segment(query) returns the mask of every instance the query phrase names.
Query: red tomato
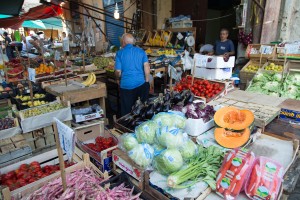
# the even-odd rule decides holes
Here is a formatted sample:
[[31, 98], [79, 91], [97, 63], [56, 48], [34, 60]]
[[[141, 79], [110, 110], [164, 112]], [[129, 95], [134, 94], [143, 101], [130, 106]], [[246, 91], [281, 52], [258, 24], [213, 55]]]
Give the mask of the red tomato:
[[29, 165], [27, 164], [24, 164], [20, 165], [19, 169], [23, 170], [27, 170], [29, 167]]
[[20, 187], [25, 186], [27, 184], [25, 180], [21, 178], [22, 179], [18, 179], [17, 182], [19, 183]]
[[187, 76], [187, 79], [190, 80], [193, 78], [191, 76]]
[[7, 173], [5, 177], [5, 179], [14, 179], [16, 176], [15, 171], [11, 171]]

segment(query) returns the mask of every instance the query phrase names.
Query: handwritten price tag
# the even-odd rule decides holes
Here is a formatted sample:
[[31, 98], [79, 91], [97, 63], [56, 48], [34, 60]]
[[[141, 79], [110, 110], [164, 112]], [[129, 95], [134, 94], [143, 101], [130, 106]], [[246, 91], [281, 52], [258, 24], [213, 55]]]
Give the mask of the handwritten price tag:
[[272, 46], [261, 45], [260, 49], [260, 53], [263, 54], [272, 54], [273, 48]]
[[177, 36], [178, 40], [182, 40], [183, 39], [183, 35], [180, 33], [178, 33]]
[[72, 129], [56, 118], [54, 118], [54, 119], [56, 123], [61, 147], [66, 154], [69, 159], [70, 161], [73, 155], [75, 144], [74, 132], [73, 129]]
[[208, 59], [208, 56], [203, 55], [199, 54], [195, 54], [194, 56], [195, 64], [196, 66], [201, 67], [206, 67]]
[[37, 81], [35, 80], [36, 72], [34, 68], [28, 68], [28, 79], [33, 82]]

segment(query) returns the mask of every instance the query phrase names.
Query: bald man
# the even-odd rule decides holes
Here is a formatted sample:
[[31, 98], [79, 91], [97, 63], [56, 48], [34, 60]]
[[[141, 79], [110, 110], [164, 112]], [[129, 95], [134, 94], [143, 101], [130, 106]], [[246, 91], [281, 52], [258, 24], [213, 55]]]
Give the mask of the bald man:
[[140, 98], [142, 102], [145, 102], [148, 98], [149, 91], [150, 87], [149, 83], [150, 67], [148, 62], [148, 58], [144, 50], [140, 48], [134, 46], [135, 42], [134, 38], [131, 34], [125, 33], [122, 37], [122, 49], [117, 52], [116, 57], [115, 68], [117, 77], [120, 77], [120, 86], [121, 108], [121, 115], [123, 116], [131, 112], [132, 107], [137, 99]]

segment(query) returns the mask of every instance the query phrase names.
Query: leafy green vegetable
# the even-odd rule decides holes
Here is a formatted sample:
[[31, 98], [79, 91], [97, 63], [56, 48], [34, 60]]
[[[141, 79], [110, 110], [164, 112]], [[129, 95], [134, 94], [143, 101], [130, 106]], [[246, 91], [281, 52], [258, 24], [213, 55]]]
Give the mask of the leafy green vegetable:
[[157, 123], [159, 127], [162, 127], [167, 126], [171, 127], [175, 126], [175, 127], [183, 129], [185, 127], [186, 119], [185, 117], [175, 113], [165, 112], [161, 112], [157, 114], [151, 119], [156, 123]]
[[147, 144], [143, 143], [145, 144], [140, 144], [136, 145], [133, 149], [128, 152], [128, 155], [135, 163], [144, 168], [150, 165], [153, 159], [154, 151], [152, 147], [148, 144]]
[[[216, 188], [216, 177], [223, 160], [224, 154], [218, 147], [211, 146], [206, 149], [202, 147], [198, 148], [199, 152], [195, 157], [191, 158], [186, 168], [180, 170], [171, 174], [167, 179], [167, 185], [172, 188], [186, 188], [194, 184], [200, 180], [205, 181], [214, 191]], [[182, 184], [187, 181], [190, 181], [190, 184]]]
[[137, 137], [137, 141], [140, 143], [145, 143], [152, 144], [154, 143], [155, 133], [156, 135], [157, 124], [154, 122], [150, 120], [140, 124], [137, 128], [136, 126], [135, 132]]
[[183, 165], [183, 159], [180, 153], [177, 149], [166, 149], [159, 155], [154, 158], [153, 163], [154, 168], [157, 169], [158, 172], [164, 175], [168, 175], [174, 172], [177, 172]]
[[185, 141], [187, 141], [188, 137], [187, 134], [183, 134], [183, 130], [175, 127], [171, 127], [165, 126], [158, 129], [157, 130], [156, 134], [157, 142], [158, 140], [161, 146], [168, 148], [176, 148], [182, 146]]
[[123, 134], [120, 138], [121, 149], [123, 146], [125, 150], [128, 151], [132, 149], [137, 145], [138, 145], [138, 143], [136, 135], [132, 133], [127, 133], [129, 134]]
[[195, 156], [198, 151], [198, 148], [196, 144], [190, 139], [188, 139], [188, 141], [183, 143], [183, 145], [179, 147], [179, 150], [184, 160], [188, 160], [194, 156]]
[[280, 88], [280, 86], [279, 82], [273, 81], [271, 82], [266, 82], [266, 83], [263, 87], [264, 89], [269, 91], [272, 92], [278, 92]]

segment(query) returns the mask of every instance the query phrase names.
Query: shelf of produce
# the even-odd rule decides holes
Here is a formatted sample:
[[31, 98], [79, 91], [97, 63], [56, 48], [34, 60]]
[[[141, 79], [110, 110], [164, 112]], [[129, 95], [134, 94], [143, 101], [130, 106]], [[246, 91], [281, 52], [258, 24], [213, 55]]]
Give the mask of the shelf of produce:
[[95, 99], [99, 99], [99, 104], [100, 106], [103, 110], [105, 116], [105, 99], [107, 96], [106, 84], [101, 82], [98, 82], [93, 85], [89, 87], [82, 88], [74, 84], [66, 86], [63, 84], [47, 86], [45, 90], [51, 94], [58, 96], [63, 100], [61, 101], [68, 101], [72, 104], [76, 103], [83, 102]]
[[[251, 59], [241, 70], [239, 75], [241, 84], [248, 83], [252, 80], [256, 73], [257, 72], [255, 66], [259, 67], [257, 69], [261, 68], [265, 63], [267, 61], [265, 60], [260, 63], [260, 61], [259, 60]], [[252, 65], [254, 69], [250, 69], [250, 68]], [[248, 72], [247, 70], [248, 68]]]
[[[9, 113], [8, 116], [10, 118], [4, 118], [0, 119], [0, 123], [1, 127], [0, 132], [0, 139], [2, 139], [6, 138], [11, 137], [22, 132], [21, 127], [20, 129], [19, 123], [17, 118], [13, 118], [11, 117], [11, 113]], [[6, 129], [1, 129], [4, 128]]]
[[120, 174], [123, 171], [130, 175], [132, 178], [133, 183], [142, 190], [144, 190], [144, 180], [145, 170], [139, 166], [124, 152], [119, 149], [117, 149], [112, 152], [113, 162], [113, 168], [112, 172], [116, 174]]
[[[2, 193], [5, 199], [9, 199], [13, 198], [16, 199], [20, 199], [27, 196], [37, 190], [43, 186], [48, 183], [48, 182], [60, 177], [61, 175], [60, 171], [59, 171], [45, 177], [15, 190], [11, 191], [7, 188], [2, 189]], [[13, 169], [17, 169], [21, 164], [28, 164], [34, 161], [36, 161], [43, 162], [41, 166], [52, 164], [58, 164], [57, 150], [56, 149], [51, 151], [23, 161], [7, 167], [5, 170], [7, 172]], [[73, 159], [77, 163], [65, 169], [66, 174], [69, 174], [76, 170], [82, 169], [86, 167], [93, 169], [99, 177], [104, 178], [108, 178], [108, 174], [107, 173], [103, 173], [95, 166], [90, 162], [90, 159], [88, 154], [84, 154], [83, 156], [83, 160]], [[1, 172], [3, 171], [4, 173], [4, 169], [2, 167]], [[64, 156], [65, 160], [68, 158]], [[50, 162], [48, 161], [51, 160]]]

